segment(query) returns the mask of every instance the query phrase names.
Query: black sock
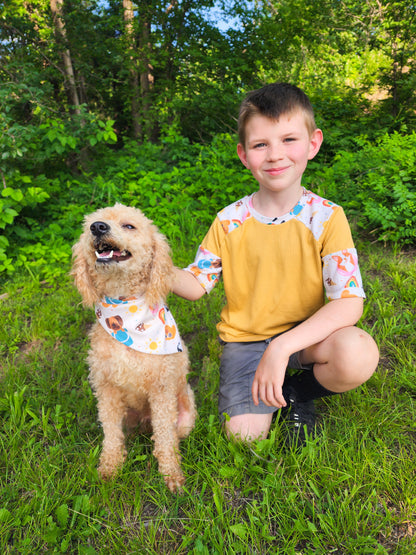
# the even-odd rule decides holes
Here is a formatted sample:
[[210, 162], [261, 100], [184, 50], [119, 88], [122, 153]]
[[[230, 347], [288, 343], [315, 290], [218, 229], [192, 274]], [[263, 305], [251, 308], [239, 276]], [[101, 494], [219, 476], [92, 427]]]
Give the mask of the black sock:
[[309, 370], [303, 370], [299, 373], [286, 377], [283, 387], [283, 396], [287, 402], [289, 398], [289, 388], [296, 392], [296, 398], [301, 402], [313, 401], [311, 400], [338, 394], [327, 389], [318, 382], [314, 375], [313, 371]]

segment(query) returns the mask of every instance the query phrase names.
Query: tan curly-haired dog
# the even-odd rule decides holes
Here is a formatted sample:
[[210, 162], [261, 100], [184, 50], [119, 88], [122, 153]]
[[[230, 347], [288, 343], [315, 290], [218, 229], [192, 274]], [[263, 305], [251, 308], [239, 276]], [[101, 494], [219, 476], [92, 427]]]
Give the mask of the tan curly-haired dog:
[[154, 454], [158, 461], [159, 469], [171, 491], [175, 491], [183, 485], [184, 479], [180, 466], [179, 440], [189, 434], [194, 425], [196, 414], [193, 393], [186, 380], [189, 365], [187, 350], [181, 341], [169, 309], [163, 304], [174, 280], [173, 267], [166, 239], [140, 210], [118, 204], [101, 209], [85, 218], [83, 232], [73, 251], [74, 262], [71, 274], [86, 306], [95, 306], [97, 319], [90, 333], [91, 347], [88, 357], [90, 368], [90, 381], [98, 403], [98, 417], [102, 424], [104, 435], [103, 446], [98, 471], [103, 478], [112, 477], [124, 461], [126, 454], [123, 427], [131, 428], [139, 423], [148, 428], [150, 423], [153, 432]]

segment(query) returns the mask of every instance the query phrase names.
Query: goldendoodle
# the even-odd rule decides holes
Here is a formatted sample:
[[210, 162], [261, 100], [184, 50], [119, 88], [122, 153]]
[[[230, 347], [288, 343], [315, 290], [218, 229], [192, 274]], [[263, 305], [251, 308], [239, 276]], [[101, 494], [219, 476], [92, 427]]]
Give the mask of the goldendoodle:
[[193, 393], [186, 380], [189, 364], [186, 346], [182, 342], [175, 322], [168, 308], [164, 303], [173, 281], [173, 267], [167, 242], [152, 222], [138, 209], [118, 204], [99, 210], [85, 218], [83, 232], [78, 242], [73, 248], [73, 276], [85, 306], [95, 306], [97, 320], [90, 331], [91, 348], [89, 352], [90, 382], [97, 400], [99, 419], [103, 426], [104, 440], [98, 471], [103, 478], [114, 476], [126, 457], [124, 427], [128, 429], [139, 424], [153, 430], [154, 452], [161, 472], [169, 489], [174, 492], [184, 484], [184, 477], [180, 467], [179, 440], [189, 434], [194, 425], [196, 414]]

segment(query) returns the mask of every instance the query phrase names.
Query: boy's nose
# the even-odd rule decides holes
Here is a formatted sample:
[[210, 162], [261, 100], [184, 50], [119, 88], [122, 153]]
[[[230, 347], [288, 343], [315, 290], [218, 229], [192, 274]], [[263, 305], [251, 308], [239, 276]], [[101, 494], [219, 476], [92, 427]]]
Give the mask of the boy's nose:
[[269, 147], [267, 151], [267, 156], [268, 160], [273, 161], [281, 159], [283, 157], [282, 150], [279, 145], [269, 145]]

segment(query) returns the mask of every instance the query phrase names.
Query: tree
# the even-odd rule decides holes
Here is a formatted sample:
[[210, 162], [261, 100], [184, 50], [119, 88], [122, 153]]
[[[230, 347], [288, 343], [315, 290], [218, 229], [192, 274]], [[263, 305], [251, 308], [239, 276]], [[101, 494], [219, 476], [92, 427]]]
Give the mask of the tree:
[[304, 86], [312, 92], [328, 91], [335, 98], [341, 92], [341, 97], [350, 96], [355, 99], [355, 103], [359, 111], [370, 111], [378, 118], [383, 117], [382, 126], [389, 120], [392, 128], [399, 128], [403, 120], [413, 119], [416, 106], [413, 91], [416, 83], [415, 74], [416, 7], [411, 0], [392, 2], [385, 0], [324, 0], [318, 3], [311, 0], [273, 0], [261, 2], [262, 14], [258, 21], [259, 33], [267, 44], [272, 62], [264, 73], [266, 79], [277, 73]]
[[66, 78], [65, 87], [68, 91], [69, 100], [73, 107], [76, 114], [80, 116], [80, 104], [70, 50], [67, 41], [67, 35], [64, 21], [63, 4], [63, 0], [50, 0], [50, 4], [57, 41], [57, 44], [61, 46], [61, 54], [64, 66], [64, 73]]
[[[192, 0], [66, 0], [0, 0], [0, 57], [1, 102], [7, 107], [7, 117], [24, 125], [37, 125], [53, 115], [74, 121], [88, 109], [90, 115], [114, 119], [119, 137], [131, 137], [139, 141], [154, 141], [173, 126], [193, 141], [208, 141], [216, 132], [235, 131], [239, 101], [246, 91], [273, 80], [291, 81], [305, 88], [313, 99], [324, 119], [331, 122], [331, 132], [338, 142], [344, 135], [342, 126], [332, 123], [342, 121], [352, 131], [360, 133], [362, 129], [396, 128], [415, 120], [415, 6], [409, 1], [359, 0], [259, 0], [255, 1]], [[217, 22], [227, 16], [238, 23], [225, 31]]]
[[416, 5], [409, 0], [391, 2], [383, 1], [379, 3], [380, 7], [379, 24], [373, 39], [375, 46], [382, 51], [390, 60], [390, 66], [383, 71], [380, 77], [380, 84], [388, 90], [389, 94], [383, 102], [395, 120], [400, 122], [408, 119], [409, 114], [413, 114], [413, 122], [416, 109], [416, 101], [414, 93], [416, 85]]

